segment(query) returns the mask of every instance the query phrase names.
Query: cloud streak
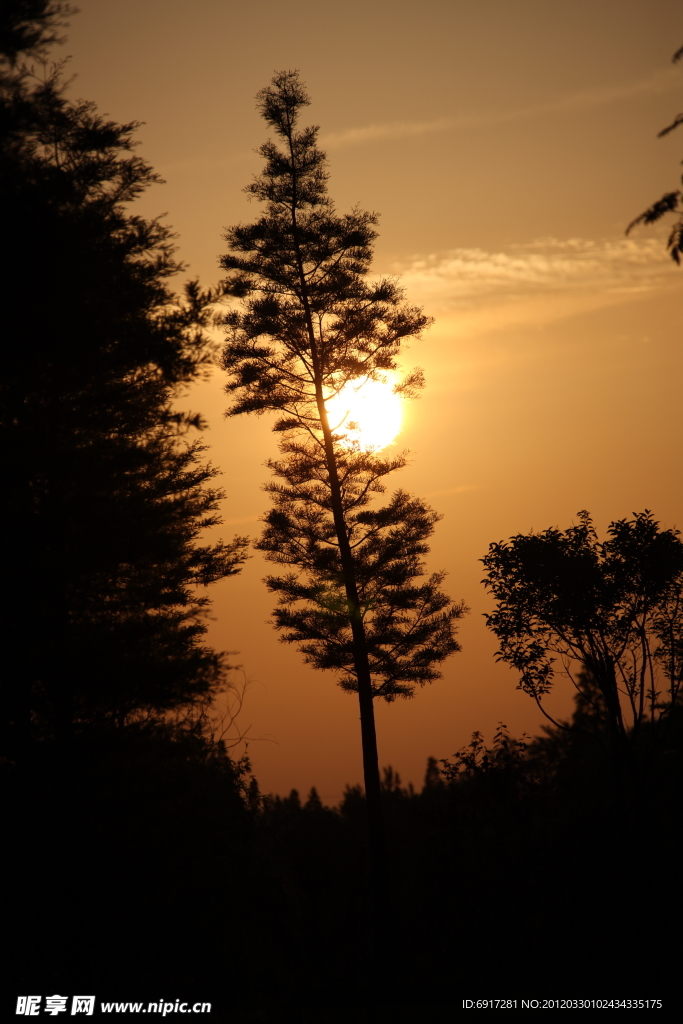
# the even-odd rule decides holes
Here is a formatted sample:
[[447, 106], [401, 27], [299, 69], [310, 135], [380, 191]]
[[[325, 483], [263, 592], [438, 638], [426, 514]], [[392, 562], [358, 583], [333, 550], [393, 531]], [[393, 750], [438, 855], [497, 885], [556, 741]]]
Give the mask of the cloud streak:
[[563, 293], [596, 292], [626, 298], [679, 282], [676, 271], [658, 239], [624, 239], [595, 241], [582, 239], [557, 240], [552, 238], [508, 247], [506, 251], [493, 253], [480, 249], [457, 249], [414, 259], [407, 264], [394, 267], [409, 296], [436, 309], [451, 309], [503, 302], [508, 303], [535, 296]]
[[657, 71], [647, 78], [620, 85], [602, 86], [582, 90], [541, 103], [513, 110], [465, 113], [422, 122], [399, 121], [382, 124], [372, 124], [325, 135], [321, 139], [321, 144], [331, 150], [386, 140], [395, 140], [430, 134], [497, 125], [552, 114], [569, 113], [630, 99], [640, 96], [662, 94], [681, 86], [680, 70], [676, 68], [668, 68]]

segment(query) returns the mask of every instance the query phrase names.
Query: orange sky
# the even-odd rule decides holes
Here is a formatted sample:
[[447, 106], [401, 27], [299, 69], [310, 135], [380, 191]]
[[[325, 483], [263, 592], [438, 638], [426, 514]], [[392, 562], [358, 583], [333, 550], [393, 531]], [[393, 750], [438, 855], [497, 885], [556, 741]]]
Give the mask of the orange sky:
[[[624, 238], [624, 226], [662, 193], [678, 186], [683, 135], [654, 137], [682, 107], [683, 67], [670, 65], [671, 54], [683, 43], [683, 8], [677, 0], [398, 0], [241, 4], [212, 0], [81, 0], [64, 48], [78, 77], [71, 89], [119, 121], [142, 120], [140, 153], [168, 180], [138, 203], [138, 213], [168, 212], [190, 273], [215, 282], [223, 226], [259, 215], [240, 190], [261, 167], [254, 150], [267, 136], [252, 97], [281, 68], [299, 68], [313, 98], [309, 120], [319, 123], [330, 161], [332, 194], [341, 212], [355, 203], [381, 213], [376, 271], [401, 274], [410, 301], [424, 304], [437, 323], [406, 355], [406, 365], [424, 366], [428, 390], [409, 409], [398, 447], [412, 449], [411, 464], [394, 482], [428, 500], [444, 515], [433, 541], [430, 569], [448, 569], [447, 590], [473, 608], [459, 631], [463, 650], [446, 664], [443, 678], [408, 701], [378, 708], [380, 760], [419, 785], [427, 756], [446, 757], [480, 728], [488, 738], [501, 718], [515, 733], [537, 731], [541, 717], [508, 668], [494, 664], [495, 643], [485, 630], [481, 559], [490, 543], [533, 528], [567, 527], [579, 509], [589, 508], [601, 533], [610, 521], [649, 507], [666, 526], [683, 525], [680, 475], [682, 274], [663, 253], [664, 226]], [[272, 604], [260, 580], [268, 569], [256, 553], [240, 576], [216, 587], [211, 641], [235, 651], [251, 682], [239, 722], [253, 736], [249, 749], [263, 790], [281, 792], [315, 785], [329, 803], [362, 777], [357, 705], [329, 676], [312, 673], [266, 624]], [[224, 471], [226, 532], [258, 533], [258, 517], [266, 508], [264, 460], [276, 453], [267, 420], [225, 420], [219, 373], [194, 391], [190, 402], [208, 418], [212, 461]], [[549, 707], [561, 714], [569, 709], [568, 690], [561, 678]]]

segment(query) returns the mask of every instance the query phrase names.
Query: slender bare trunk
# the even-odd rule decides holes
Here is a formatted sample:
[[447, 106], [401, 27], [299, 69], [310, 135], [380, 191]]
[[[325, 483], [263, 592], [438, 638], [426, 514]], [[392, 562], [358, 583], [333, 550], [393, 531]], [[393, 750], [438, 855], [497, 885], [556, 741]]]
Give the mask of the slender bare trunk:
[[358, 592], [353, 556], [348, 537], [333, 442], [325, 405], [321, 366], [309, 303], [307, 284], [299, 243], [297, 219], [297, 170], [290, 131], [290, 154], [292, 173], [292, 197], [291, 220], [301, 296], [306, 322], [314, 378], [317, 408], [322, 430], [330, 490], [332, 513], [339, 550], [352, 639], [354, 666], [358, 687], [364, 779], [367, 808], [373, 882], [376, 898], [382, 887], [381, 881], [386, 863], [386, 852], [372, 686], [365, 631]]
[[332, 435], [325, 405], [322, 362], [313, 325], [306, 278], [300, 246], [297, 219], [297, 170], [290, 130], [290, 153], [292, 180], [291, 222], [301, 297], [305, 318], [312, 365], [316, 404], [322, 431], [330, 491], [331, 507], [339, 551], [352, 640], [353, 659], [358, 688], [364, 780], [370, 853], [371, 889], [372, 903], [370, 937], [373, 961], [378, 964], [387, 949], [391, 918], [389, 892], [387, 882], [387, 858], [374, 711], [373, 695], [366, 636], [358, 591], [353, 555], [349, 541]]
[[354, 666], [358, 686], [364, 778], [368, 817], [373, 874], [378, 883], [386, 864], [386, 851], [371, 676], [367, 650], [367, 642], [360, 604], [353, 559], [348, 537], [331, 432], [320, 386], [317, 390], [318, 409], [322, 427], [330, 486], [332, 510], [341, 559], [343, 580], [352, 635]]

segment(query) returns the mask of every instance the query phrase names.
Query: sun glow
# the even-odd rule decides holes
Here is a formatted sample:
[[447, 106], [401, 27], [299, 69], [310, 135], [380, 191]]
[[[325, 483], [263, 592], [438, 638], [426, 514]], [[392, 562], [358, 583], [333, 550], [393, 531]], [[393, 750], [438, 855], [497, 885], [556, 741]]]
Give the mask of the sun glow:
[[379, 450], [391, 444], [400, 431], [402, 418], [402, 397], [395, 393], [389, 381], [350, 382], [335, 396], [326, 402], [330, 425], [335, 433], [343, 434], [353, 443], [358, 443], [364, 450]]

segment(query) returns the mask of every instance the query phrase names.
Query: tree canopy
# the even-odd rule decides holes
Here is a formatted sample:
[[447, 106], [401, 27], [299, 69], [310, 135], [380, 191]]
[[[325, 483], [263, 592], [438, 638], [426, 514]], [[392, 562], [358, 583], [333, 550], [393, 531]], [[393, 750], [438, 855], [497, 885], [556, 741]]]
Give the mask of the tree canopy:
[[216, 472], [202, 461], [202, 445], [189, 436], [203, 426], [201, 417], [178, 407], [184, 389], [208, 367], [212, 350], [206, 333], [220, 289], [203, 290], [191, 281], [180, 301], [171, 289], [171, 280], [183, 268], [175, 258], [171, 230], [158, 220], [147, 220], [129, 210], [130, 203], [159, 178], [134, 151], [136, 123], [118, 124], [100, 115], [92, 103], [67, 99], [59, 65], [50, 64], [45, 49], [65, 11], [64, 5], [37, 1], [10, 4], [2, 19], [5, 50], [0, 63], [0, 199], [9, 258], [3, 272], [3, 371], [0, 389], [0, 432], [4, 451], [2, 529], [7, 551], [6, 585], [3, 589], [5, 745], [10, 755], [32, 738], [66, 735], [90, 720], [123, 720], [181, 706], [221, 684], [223, 658], [202, 643], [206, 585], [238, 570], [245, 543], [206, 543], [201, 536], [216, 521], [220, 492], [210, 483]]
[[[377, 216], [357, 210], [339, 217], [327, 192], [325, 154], [316, 147], [317, 126], [297, 130], [299, 111], [310, 102], [296, 72], [281, 72], [258, 96], [259, 111], [285, 145], [266, 142], [260, 149], [266, 168], [245, 191], [266, 204], [266, 213], [253, 224], [231, 227], [225, 234], [230, 250], [220, 261], [229, 274], [226, 288], [242, 301], [242, 309], [228, 314], [224, 364], [229, 376], [230, 414], [273, 411], [279, 414], [273, 428], [282, 435], [281, 459], [268, 463], [280, 482], [268, 486], [274, 504], [258, 547], [274, 561], [296, 568], [295, 572], [266, 581], [281, 601], [275, 620], [286, 641], [299, 643], [306, 658], [318, 668], [338, 670], [343, 688], [358, 690], [358, 637], [353, 634], [354, 619], [364, 631], [363, 645], [373, 679], [371, 695], [388, 699], [411, 695], [415, 685], [439, 677], [433, 666], [457, 649], [451, 623], [464, 612], [439, 590], [444, 575], [436, 573], [419, 586], [413, 581], [424, 573], [419, 556], [427, 552], [425, 541], [439, 517], [421, 501], [400, 491], [382, 509], [370, 509], [371, 499], [384, 490], [384, 478], [406, 463], [403, 457], [386, 458], [348, 439], [343, 424], [330, 423], [328, 403], [352, 381], [383, 380], [396, 369], [400, 346], [430, 324], [420, 309], [407, 305], [395, 280], [368, 281]], [[397, 384], [396, 391], [409, 395], [422, 385], [421, 371], [413, 371]]]
[[[608, 728], [617, 752], [634, 741], [643, 722], [661, 723], [674, 709], [683, 677], [683, 543], [675, 529], [662, 529], [648, 510], [610, 524], [607, 541], [599, 542], [588, 512], [578, 513], [578, 524], [564, 531], [551, 528], [539, 534], [518, 535], [505, 542], [492, 544], [483, 562], [488, 572], [484, 582], [498, 606], [485, 618], [500, 644], [498, 657], [521, 672], [520, 686], [540, 705], [551, 688], [557, 661]], [[596, 703], [594, 686], [602, 698]]]

